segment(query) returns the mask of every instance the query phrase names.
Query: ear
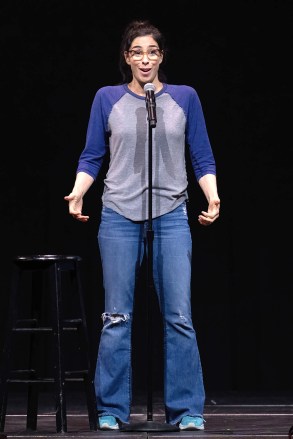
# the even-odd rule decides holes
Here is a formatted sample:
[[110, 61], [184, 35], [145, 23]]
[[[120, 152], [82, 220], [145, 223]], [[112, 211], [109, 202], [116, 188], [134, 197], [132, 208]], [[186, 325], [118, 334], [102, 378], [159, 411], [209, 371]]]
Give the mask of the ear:
[[129, 65], [131, 64], [128, 52], [126, 50], [124, 53], [125, 62]]

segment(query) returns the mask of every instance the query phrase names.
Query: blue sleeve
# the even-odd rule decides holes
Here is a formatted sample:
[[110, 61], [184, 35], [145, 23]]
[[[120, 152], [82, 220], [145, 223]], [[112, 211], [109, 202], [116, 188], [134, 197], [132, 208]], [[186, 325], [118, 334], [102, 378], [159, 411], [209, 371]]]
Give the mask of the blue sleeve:
[[186, 139], [189, 148], [192, 165], [197, 179], [198, 181], [203, 175], [210, 174], [216, 174], [216, 165], [208, 134], [200, 100], [195, 90], [190, 96], [189, 109], [187, 116]]
[[82, 171], [90, 175], [95, 179], [96, 179], [102, 165], [105, 156], [109, 147], [109, 139], [110, 133], [108, 127], [108, 119], [113, 106], [124, 94], [124, 89], [120, 86], [107, 86], [98, 90], [94, 98], [91, 109], [87, 130], [85, 146], [79, 158], [77, 172], [81, 172]]

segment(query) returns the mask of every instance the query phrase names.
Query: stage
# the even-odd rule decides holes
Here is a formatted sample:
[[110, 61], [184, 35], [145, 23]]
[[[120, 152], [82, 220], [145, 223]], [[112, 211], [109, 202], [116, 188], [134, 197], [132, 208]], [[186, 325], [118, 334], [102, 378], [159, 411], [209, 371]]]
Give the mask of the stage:
[[[278, 439], [289, 437], [289, 431], [293, 424], [293, 399], [291, 393], [266, 393], [259, 394], [254, 392], [245, 394], [236, 392], [224, 393], [217, 392], [207, 394], [204, 416], [206, 421], [204, 431], [164, 431], [164, 409], [161, 395], [153, 395], [153, 421], [150, 425], [156, 424], [162, 426], [162, 430], [156, 431], [112, 431], [90, 431], [89, 422], [83, 394], [75, 391], [67, 395], [67, 433], [56, 433], [53, 395], [49, 393], [40, 396], [37, 431], [31, 432], [26, 430], [26, 398], [24, 394], [11, 393], [8, 402], [4, 435], [7, 439], [35, 437], [46, 439], [51, 437], [90, 438], [98, 436], [104, 436], [110, 439], [121, 437], [134, 439], [139, 438], [176, 438], [181, 437], [207, 438], [231, 438], [260, 439], [271, 438]], [[147, 425], [145, 396], [134, 396], [130, 425]]]

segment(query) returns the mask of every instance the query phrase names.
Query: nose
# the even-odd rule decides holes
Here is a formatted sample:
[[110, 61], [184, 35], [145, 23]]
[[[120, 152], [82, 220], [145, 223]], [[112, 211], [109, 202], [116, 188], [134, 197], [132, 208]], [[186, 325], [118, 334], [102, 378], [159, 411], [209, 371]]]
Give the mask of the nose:
[[149, 61], [149, 57], [148, 59], [147, 53], [143, 53], [142, 63], [143, 62], [144, 63], [148, 63]]

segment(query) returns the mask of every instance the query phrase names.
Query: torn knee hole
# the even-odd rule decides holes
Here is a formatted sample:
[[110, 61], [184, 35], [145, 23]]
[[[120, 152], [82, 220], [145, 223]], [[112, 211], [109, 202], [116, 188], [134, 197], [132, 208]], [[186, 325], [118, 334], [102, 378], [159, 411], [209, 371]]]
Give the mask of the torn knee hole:
[[111, 313], [106, 312], [108, 313], [103, 313], [102, 316], [103, 323], [104, 323], [108, 320], [113, 323], [118, 323], [127, 321], [129, 318], [129, 314]]

